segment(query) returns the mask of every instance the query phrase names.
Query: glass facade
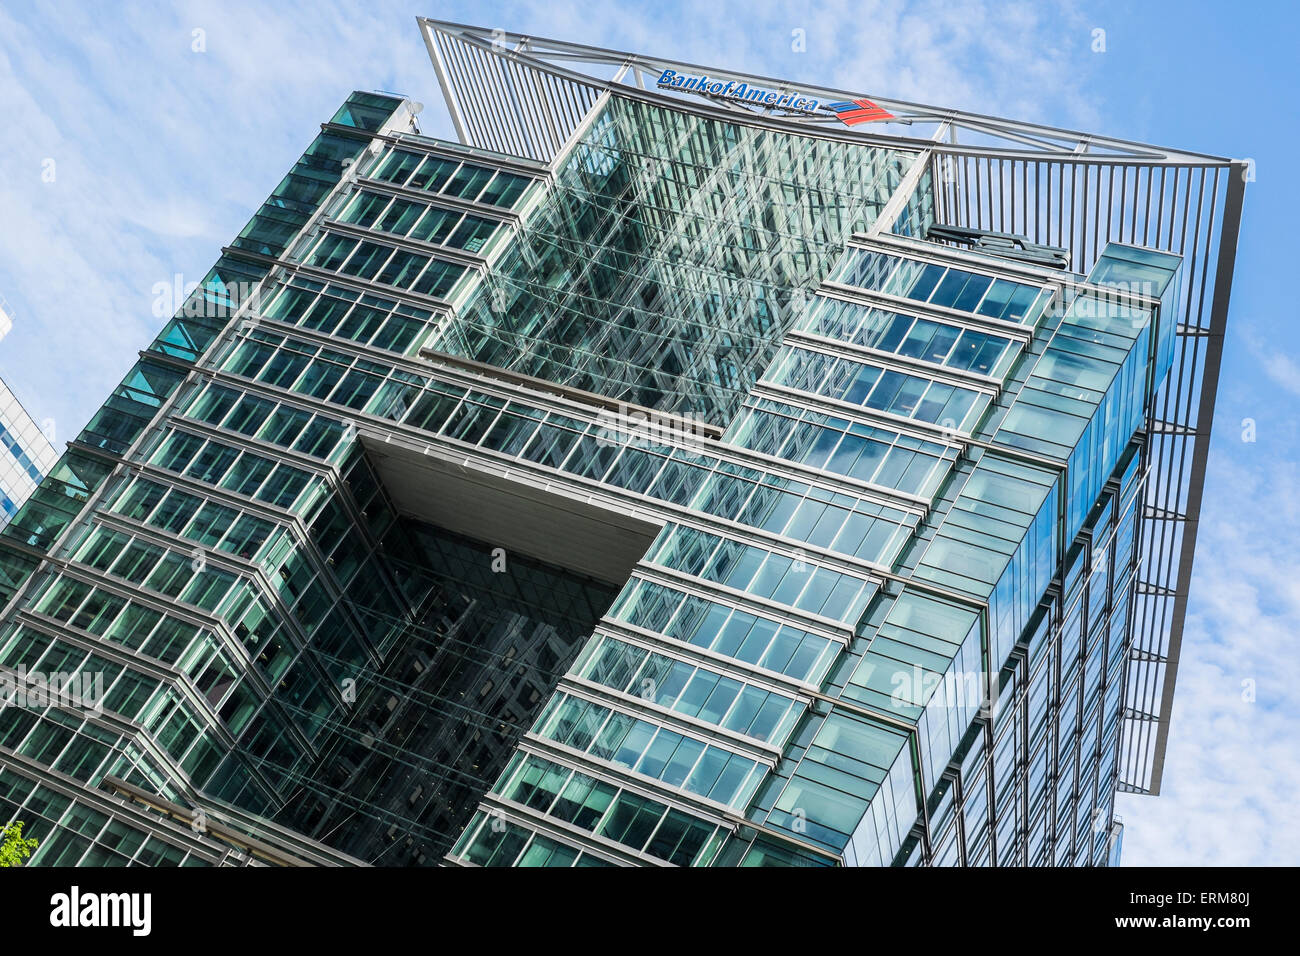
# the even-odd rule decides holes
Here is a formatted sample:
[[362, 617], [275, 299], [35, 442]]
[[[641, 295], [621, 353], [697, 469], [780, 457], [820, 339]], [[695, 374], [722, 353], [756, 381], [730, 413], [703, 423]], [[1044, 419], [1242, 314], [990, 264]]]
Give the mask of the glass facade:
[[555, 169], [553, 183], [493, 269], [435, 338], [433, 348], [662, 411], [692, 414], [724, 426], [765, 367], [807, 293], [819, 283], [852, 233], [866, 229], [896, 189], [909, 153], [769, 133], [615, 97], [601, 110]]
[[[413, 134], [405, 101], [358, 92], [342, 107], [0, 537], [0, 672], [10, 677], [0, 718], [0, 813], [41, 841], [32, 863], [248, 863], [219, 834], [175, 826], [120, 795], [119, 784], [204, 813], [293, 857], [387, 865], [907, 865], [1104, 864], [1112, 858], [1112, 808], [1141, 508], [1144, 427], [1171, 363], [1179, 256], [1112, 242], [1084, 276], [1014, 262], [925, 240], [937, 218], [929, 173], [909, 177], [916, 151], [753, 125], [619, 95], [603, 96], [549, 165]], [[95, 699], [28, 694], [31, 674], [83, 676]]]
[[0, 379], [0, 529], [14, 515], [53, 466], [58, 456], [49, 440], [9, 388]]

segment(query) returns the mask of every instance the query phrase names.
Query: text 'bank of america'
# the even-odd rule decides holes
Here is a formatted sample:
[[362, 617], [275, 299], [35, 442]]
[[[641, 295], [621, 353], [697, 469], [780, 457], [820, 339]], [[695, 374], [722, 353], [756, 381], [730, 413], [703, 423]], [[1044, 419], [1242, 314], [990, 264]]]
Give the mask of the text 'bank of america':
[[1159, 792], [1245, 179], [1241, 162], [583, 46], [422, 19], [419, 24], [460, 143], [420, 135], [410, 100], [362, 92], [349, 97], [1, 533], [0, 816], [39, 841], [31, 865], [1107, 865], [1119, 856], [1116, 792]]

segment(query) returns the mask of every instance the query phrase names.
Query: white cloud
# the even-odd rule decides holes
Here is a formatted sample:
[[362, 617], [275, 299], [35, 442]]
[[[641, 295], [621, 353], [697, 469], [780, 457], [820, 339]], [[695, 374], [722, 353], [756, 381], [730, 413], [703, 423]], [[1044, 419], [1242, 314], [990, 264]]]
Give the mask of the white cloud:
[[1295, 741], [1300, 737], [1300, 706], [1296, 705], [1295, 688], [1300, 685], [1300, 656], [1295, 649], [1300, 627], [1300, 587], [1295, 574], [1294, 548], [1300, 473], [1295, 462], [1271, 459], [1267, 447], [1241, 444], [1230, 452], [1221, 444], [1214, 449], [1199, 539], [1160, 797], [1121, 796], [1116, 806], [1126, 825], [1123, 862], [1130, 865], [1283, 865], [1300, 860], [1300, 828], [1294, 823], [1294, 796], [1300, 780]]
[[1300, 363], [1286, 354], [1278, 352], [1274, 352], [1261, 357], [1261, 364], [1266, 374], [1277, 384], [1292, 394], [1300, 395]]

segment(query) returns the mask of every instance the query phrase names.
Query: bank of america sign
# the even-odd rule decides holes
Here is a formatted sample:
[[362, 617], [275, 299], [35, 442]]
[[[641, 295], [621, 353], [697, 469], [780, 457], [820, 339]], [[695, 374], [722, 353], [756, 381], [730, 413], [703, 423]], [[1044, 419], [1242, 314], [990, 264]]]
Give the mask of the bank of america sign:
[[665, 69], [657, 81], [658, 87], [719, 97], [756, 105], [805, 113], [815, 113], [819, 106], [819, 101], [796, 92], [782, 93], [742, 82], [715, 80], [705, 75], [682, 74], [670, 69]]
[[814, 114], [820, 109], [829, 111], [845, 125], [853, 126], [861, 123], [893, 119], [893, 115], [866, 99], [822, 104], [819, 100], [794, 92], [783, 93], [741, 82], [716, 80], [704, 75], [690, 75], [665, 68], [657, 82], [659, 88], [690, 92], [748, 103], [753, 105], [809, 114]]

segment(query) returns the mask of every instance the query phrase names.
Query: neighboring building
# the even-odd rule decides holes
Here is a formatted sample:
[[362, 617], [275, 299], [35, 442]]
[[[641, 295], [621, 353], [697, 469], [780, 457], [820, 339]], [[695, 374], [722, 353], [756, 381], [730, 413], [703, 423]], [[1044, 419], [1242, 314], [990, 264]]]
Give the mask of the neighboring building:
[[39, 864], [283, 862], [502, 865], [1107, 864], [1118, 854], [1114, 793], [1158, 791], [1242, 200], [1242, 163], [585, 47], [424, 20], [420, 23], [462, 144], [417, 135], [409, 101], [357, 92], [342, 107], [0, 538], [3, 673], [102, 675], [103, 695], [15, 705], [0, 712], [0, 817], [26, 820]]
[[[4, 382], [0, 379], [0, 529], [10, 520], [56, 463], [58, 455], [50, 441]], [[0, 307], [1, 326], [9, 321]]]

